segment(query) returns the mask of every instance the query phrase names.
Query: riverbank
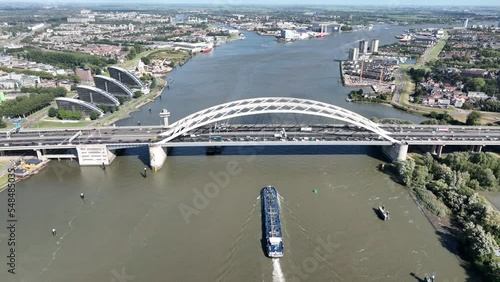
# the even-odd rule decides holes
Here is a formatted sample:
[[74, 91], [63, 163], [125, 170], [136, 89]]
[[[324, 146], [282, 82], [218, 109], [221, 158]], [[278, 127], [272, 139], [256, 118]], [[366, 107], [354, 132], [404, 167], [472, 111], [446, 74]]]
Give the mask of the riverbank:
[[[425, 217], [435, 231], [441, 242], [457, 259], [461, 265], [469, 264], [459, 256], [459, 246], [460, 242], [457, 235], [460, 231], [458, 227], [453, 222], [449, 214], [441, 217], [434, 214], [427, 208], [424, 205], [418, 198], [414, 190], [410, 187], [406, 187], [407, 194], [413, 201], [418, 209]], [[397, 183], [405, 186], [399, 175], [394, 170], [396, 169], [392, 163], [386, 163], [381, 166], [381, 170], [385, 173], [390, 176], [391, 179]]]
[[99, 120], [88, 126], [98, 126], [102, 125], [107, 126], [111, 125], [121, 120], [131, 118], [130, 114], [134, 112], [140, 111], [142, 106], [155, 101], [161, 95], [164, 90], [168, 85], [167, 80], [160, 78], [156, 78], [157, 82], [156, 88], [149, 93], [138, 98], [132, 101], [127, 105], [123, 109]]
[[35, 174], [36, 174], [46, 167], [49, 161], [50, 160], [46, 160], [40, 161], [35, 158], [30, 158], [26, 159], [15, 157], [0, 157], [0, 193], [8, 188], [9, 180], [11, 174], [16, 175], [12, 178], [15, 179], [14, 184]]
[[[406, 160], [393, 162], [394, 170], [400, 180], [410, 189], [416, 192], [421, 191], [425, 192], [425, 197], [416, 195], [430, 213], [443, 214], [440, 206], [445, 206], [449, 216], [448, 221], [433, 224], [440, 229], [436, 231], [445, 247], [456, 256], [461, 256], [472, 264], [481, 276], [488, 281], [497, 281], [500, 265], [498, 263], [500, 248], [497, 243], [500, 238], [500, 230], [498, 230], [498, 222], [500, 218], [500, 213], [485, 199], [479, 193], [486, 190], [495, 191], [499, 190], [496, 179], [500, 178], [500, 173], [491, 173], [491, 168], [499, 167], [500, 162], [496, 154], [486, 153], [455, 152], [443, 157], [438, 158], [428, 153], [424, 155], [415, 154]], [[490, 172], [492, 178], [485, 178], [481, 175]], [[435, 218], [428, 213], [430, 222], [435, 222]], [[462, 175], [467, 175], [471, 178], [463, 179]], [[483, 160], [478, 163], [476, 159]]]

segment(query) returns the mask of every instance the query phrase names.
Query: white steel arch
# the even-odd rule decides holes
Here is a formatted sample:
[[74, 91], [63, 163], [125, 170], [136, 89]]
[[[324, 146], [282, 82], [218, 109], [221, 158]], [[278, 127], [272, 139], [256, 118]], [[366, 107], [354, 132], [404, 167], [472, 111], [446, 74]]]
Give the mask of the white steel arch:
[[340, 120], [366, 129], [394, 143], [400, 143], [391, 137], [389, 132], [385, 131], [372, 121], [358, 114], [340, 107], [326, 103], [312, 100], [284, 97], [264, 97], [260, 98], [247, 99], [230, 102], [205, 109], [192, 114], [170, 125], [169, 130], [159, 135], [167, 137], [155, 144], [165, 144], [179, 136], [197, 128], [213, 123], [238, 117], [272, 113], [288, 113], [318, 116]]

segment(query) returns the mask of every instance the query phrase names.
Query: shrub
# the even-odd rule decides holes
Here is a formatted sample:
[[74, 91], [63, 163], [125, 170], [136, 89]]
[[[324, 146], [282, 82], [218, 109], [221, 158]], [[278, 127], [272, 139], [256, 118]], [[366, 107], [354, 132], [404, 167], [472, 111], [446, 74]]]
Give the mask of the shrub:
[[48, 112], [48, 116], [51, 117], [56, 117], [58, 113], [57, 109], [54, 108], [54, 107], [50, 107], [52, 108], [49, 108]]

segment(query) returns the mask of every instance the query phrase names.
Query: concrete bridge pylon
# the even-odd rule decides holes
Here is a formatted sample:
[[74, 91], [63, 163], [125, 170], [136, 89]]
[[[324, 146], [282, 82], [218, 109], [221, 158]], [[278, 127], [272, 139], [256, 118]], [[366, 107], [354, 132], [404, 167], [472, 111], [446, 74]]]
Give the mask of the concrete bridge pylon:
[[162, 168], [163, 165], [167, 158], [167, 154], [161, 145], [154, 144], [150, 144], [149, 147], [150, 161], [150, 165], [151, 167], [155, 172]]

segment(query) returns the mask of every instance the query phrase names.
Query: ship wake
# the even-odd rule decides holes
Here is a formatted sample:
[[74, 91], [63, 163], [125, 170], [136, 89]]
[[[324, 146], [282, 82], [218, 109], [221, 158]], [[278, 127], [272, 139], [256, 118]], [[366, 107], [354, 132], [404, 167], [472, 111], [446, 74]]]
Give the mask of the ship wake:
[[279, 259], [272, 259], [273, 263], [273, 271], [272, 276], [273, 274], [273, 282], [286, 282], [285, 277], [281, 268], [280, 261]]

